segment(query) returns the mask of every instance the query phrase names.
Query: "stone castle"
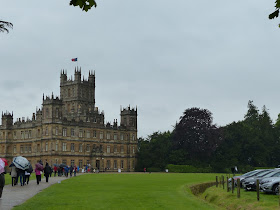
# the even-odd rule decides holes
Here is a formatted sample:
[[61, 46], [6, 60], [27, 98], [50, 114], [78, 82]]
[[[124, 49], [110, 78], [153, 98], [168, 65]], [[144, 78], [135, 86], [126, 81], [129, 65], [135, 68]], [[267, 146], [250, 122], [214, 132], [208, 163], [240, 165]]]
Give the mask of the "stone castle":
[[43, 101], [41, 109], [37, 109], [33, 114], [31, 119], [17, 119], [14, 123], [13, 118], [13, 113], [2, 113], [2, 124], [0, 128], [0, 157], [5, 157], [10, 163], [15, 156], [23, 156], [27, 158], [33, 166], [38, 160], [47, 161], [50, 165], [63, 163], [67, 165], [74, 165], [82, 167], [89, 164], [94, 168], [103, 171], [108, 171], [112, 172], [120, 170], [125, 171], [134, 171], [136, 162], [137, 140], [137, 108], [123, 108], [120, 112], [120, 125], [115, 118], [113, 124], [108, 123], [104, 124], [104, 113], [99, 111], [98, 107], [95, 106], [95, 73], [89, 72], [88, 80], [81, 79], [81, 69], [75, 68], [74, 80], [67, 78], [67, 73], [63, 70], [61, 71], [60, 82], [60, 97], [48, 96], [43, 96]]

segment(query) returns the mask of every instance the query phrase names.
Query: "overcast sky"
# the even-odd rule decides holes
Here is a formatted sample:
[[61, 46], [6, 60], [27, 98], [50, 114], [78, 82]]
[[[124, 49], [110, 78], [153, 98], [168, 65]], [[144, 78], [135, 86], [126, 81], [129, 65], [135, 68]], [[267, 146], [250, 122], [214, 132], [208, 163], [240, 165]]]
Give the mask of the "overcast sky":
[[248, 100], [253, 100], [260, 110], [265, 104], [274, 121], [280, 112], [280, 66], [280, 30], [278, 26], [280, 19], [269, 20], [268, 16], [274, 9], [274, 0], [239, 0], [235, 1], [207, 0], [196, 1], [184, 0], [143, 0], [139, 1], [121, 0], [96, 0], [99, 6], [83, 13], [78, 7], [69, 6], [69, 0], [59, 1], [55, 0], [43, 1], [8, 1], [0, 0], [0, 19], [14, 23], [14, 27], [9, 34], [0, 33], [0, 110], [14, 112], [14, 119], [21, 117], [31, 117], [33, 112], [42, 105], [42, 95], [59, 95], [60, 75], [61, 69], [67, 69], [68, 77], [74, 74], [75, 62], [71, 62], [71, 58], [78, 57], [78, 64], [87, 79], [89, 70], [96, 70], [96, 106], [105, 111], [105, 121], [113, 122], [114, 118], [120, 120], [120, 106], [138, 107], [138, 136], [146, 137], [156, 131], [171, 131], [185, 109], [193, 107], [207, 108], [213, 113], [214, 123], [220, 126], [243, 119], [246, 112]]

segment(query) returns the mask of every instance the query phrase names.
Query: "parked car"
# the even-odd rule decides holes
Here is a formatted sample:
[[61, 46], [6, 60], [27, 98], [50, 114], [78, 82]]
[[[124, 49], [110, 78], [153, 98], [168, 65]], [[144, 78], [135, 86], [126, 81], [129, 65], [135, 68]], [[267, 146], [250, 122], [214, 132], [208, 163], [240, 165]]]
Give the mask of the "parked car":
[[[244, 179], [258, 174], [264, 171], [270, 170], [268, 169], [256, 169], [258, 170], [251, 171], [239, 176], [234, 176], [233, 179], [236, 187], [237, 183], [237, 179], [240, 179], [241, 187]], [[231, 177], [228, 181], [231, 187], [231, 179], [232, 179]]]
[[271, 177], [269, 178], [265, 178], [261, 180], [260, 185], [260, 190], [266, 193], [270, 193], [279, 194], [279, 189], [280, 177]]
[[250, 190], [256, 190], [257, 184], [256, 184], [258, 179], [261, 182], [263, 179], [273, 177], [280, 177], [280, 171], [279, 169], [275, 169], [270, 171], [265, 171], [255, 176], [247, 178], [244, 179], [243, 186], [244, 189], [249, 191]]

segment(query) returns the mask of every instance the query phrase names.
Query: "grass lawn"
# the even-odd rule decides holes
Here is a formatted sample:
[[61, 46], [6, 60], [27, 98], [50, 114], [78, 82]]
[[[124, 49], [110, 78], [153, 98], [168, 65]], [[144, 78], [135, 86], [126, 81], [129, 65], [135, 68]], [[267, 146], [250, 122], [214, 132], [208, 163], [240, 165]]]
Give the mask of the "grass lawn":
[[246, 191], [243, 189], [241, 189], [240, 194], [241, 194], [240, 198], [237, 198], [237, 190], [235, 189], [234, 193], [226, 191], [226, 186], [224, 190], [220, 187], [216, 188], [216, 186], [213, 187], [209, 188], [200, 196], [203, 199], [205, 199], [210, 203], [217, 205], [221, 207], [224, 207], [224, 209], [255, 209], [253, 210], [262, 209], [279, 209], [279, 195], [267, 194], [261, 192], [260, 195], [260, 201], [257, 201], [257, 195], [256, 191]]
[[162, 209], [217, 209], [216, 207], [194, 196], [190, 191], [188, 186], [197, 183], [207, 182], [215, 180], [215, 174], [175, 174], [169, 173], [123, 174], [89, 174], [71, 178], [64, 181], [59, 184], [55, 184], [33, 197], [23, 204], [14, 208], [15, 210], [26, 209], [76, 209]]

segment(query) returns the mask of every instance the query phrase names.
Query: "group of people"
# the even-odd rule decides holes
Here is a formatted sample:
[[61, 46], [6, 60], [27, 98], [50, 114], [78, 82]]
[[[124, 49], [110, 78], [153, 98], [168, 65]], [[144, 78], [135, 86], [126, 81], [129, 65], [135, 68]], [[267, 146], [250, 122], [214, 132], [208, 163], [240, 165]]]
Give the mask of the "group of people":
[[68, 177], [69, 173], [71, 178], [74, 173], [74, 176], [76, 176], [76, 174], [79, 170], [79, 167], [76, 167], [76, 165], [72, 166], [72, 164], [69, 168], [69, 166], [60, 167], [62, 166], [57, 166], [55, 165], [53, 169], [54, 173], [54, 175], [55, 177], [57, 173], [58, 176], [63, 176], [63, 175], [67, 177]]

